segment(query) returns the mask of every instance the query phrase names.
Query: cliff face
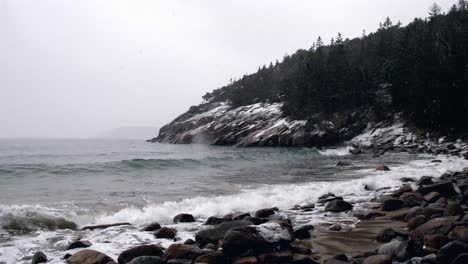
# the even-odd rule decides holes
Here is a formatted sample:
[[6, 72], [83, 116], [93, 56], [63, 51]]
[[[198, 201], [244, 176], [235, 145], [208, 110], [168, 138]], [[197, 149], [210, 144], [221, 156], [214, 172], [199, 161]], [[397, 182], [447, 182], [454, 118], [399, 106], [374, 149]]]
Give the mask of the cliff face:
[[282, 103], [259, 103], [235, 108], [224, 102], [207, 102], [193, 107], [167, 125], [161, 128], [158, 136], [149, 141], [154, 142], [182, 144], [197, 143], [220, 145], [252, 146], [322, 146], [333, 145], [352, 138], [364, 130], [370, 122], [378, 121], [372, 110], [363, 108], [349, 113], [338, 113], [331, 115], [324, 115], [318, 114], [306, 120], [294, 120], [284, 115], [281, 109]]

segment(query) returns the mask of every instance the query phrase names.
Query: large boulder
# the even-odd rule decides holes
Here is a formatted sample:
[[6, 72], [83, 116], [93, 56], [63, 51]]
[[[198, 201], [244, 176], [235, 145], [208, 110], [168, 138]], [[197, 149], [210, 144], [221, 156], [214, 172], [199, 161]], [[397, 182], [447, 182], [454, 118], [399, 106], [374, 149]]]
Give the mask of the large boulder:
[[31, 263], [33, 264], [40, 263], [44, 263], [48, 261], [47, 256], [42, 252], [39, 251], [35, 253], [32, 258]]
[[314, 230], [314, 226], [310, 225], [305, 225], [300, 227], [294, 231], [295, 237], [298, 239], [307, 239], [311, 238], [311, 235], [310, 230]]
[[194, 260], [198, 257], [209, 252], [210, 251], [203, 250], [199, 248], [199, 247], [195, 245], [179, 244], [172, 244], [172, 245], [168, 247], [163, 257], [163, 260], [167, 262], [168, 260], [177, 259], [181, 259]]
[[266, 209], [261, 209], [255, 212], [255, 217], [261, 218], [265, 218], [275, 214], [275, 211], [270, 208], [264, 208]]
[[217, 225], [226, 222], [232, 221], [232, 219], [231, 218], [227, 218], [223, 217], [223, 218], [211, 216], [206, 220], [205, 225]]
[[410, 207], [419, 206], [424, 203], [424, 198], [420, 193], [416, 192], [405, 192], [407, 193], [403, 193], [399, 198], [402, 202], [403, 200], [403, 207]]
[[193, 215], [184, 213], [183, 214], [179, 214], [174, 217], [173, 220], [174, 223], [183, 223], [194, 222], [196, 221]]
[[112, 262], [114, 262], [114, 260], [108, 256], [100, 252], [94, 250], [86, 249], [78, 252], [70, 256], [67, 260], [69, 264], [106, 264]]
[[215, 251], [207, 254], [203, 255], [200, 256], [195, 259], [194, 264], [199, 264], [197, 263], [204, 264], [216, 264], [225, 263], [225, 258], [222, 253], [221, 251]]
[[440, 264], [451, 264], [457, 257], [458, 256], [465, 253], [468, 253], [468, 244], [465, 243], [460, 241], [454, 241], [447, 244], [441, 248], [438, 255], [437, 256], [437, 263]]
[[133, 260], [127, 263], [129, 264], [164, 264], [164, 262], [160, 257], [150, 256], [143, 256], [132, 259]]
[[447, 182], [442, 182], [428, 185], [420, 186], [418, 190], [418, 192], [419, 192], [424, 195], [433, 192], [437, 192], [441, 194], [442, 196], [446, 197], [450, 197], [453, 195], [457, 194], [455, 190], [451, 181], [445, 181]]
[[162, 228], [157, 230], [154, 232], [154, 236], [157, 238], [172, 239], [176, 236], [177, 232], [177, 230], [173, 228], [163, 227]]
[[196, 242], [203, 246], [209, 243], [216, 244], [218, 244], [219, 240], [223, 239], [226, 234], [230, 229], [252, 225], [254, 224], [250, 221], [242, 220], [238, 220], [236, 221], [224, 222], [212, 228], [199, 231], [195, 236], [196, 240]]
[[92, 244], [91, 242], [84, 240], [78, 240], [73, 242], [68, 246], [68, 250], [78, 248], [86, 248], [91, 246]]
[[409, 219], [409, 221], [407, 223], [408, 228], [411, 230], [415, 229], [423, 224], [427, 222], [427, 218], [423, 215], [419, 215]]
[[337, 199], [338, 200], [329, 201], [325, 207], [325, 211], [334, 212], [341, 212], [348, 211], [353, 209], [353, 206], [349, 203], [345, 201]]
[[143, 231], [155, 231], [159, 229], [161, 229], [161, 225], [159, 223], [155, 222], [152, 223], [147, 226], [143, 228]]
[[394, 211], [402, 208], [403, 206], [403, 201], [400, 200], [395, 198], [388, 198], [383, 201], [381, 205], [381, 210], [384, 211]]
[[411, 235], [411, 238], [414, 240], [423, 241], [425, 235], [447, 235], [450, 231], [452, 229], [453, 225], [454, 224], [452, 219], [447, 217], [442, 217], [438, 218], [435, 218], [428, 221], [415, 229]]
[[161, 247], [157, 245], [143, 245], [139, 246], [133, 247], [124, 251], [119, 255], [118, 259], [118, 263], [120, 264], [124, 264], [129, 262], [135, 258], [137, 257], [144, 256], [153, 256], [160, 257], [163, 255], [163, 251]]
[[273, 221], [257, 226], [246, 226], [229, 230], [223, 240], [223, 253], [229, 256], [238, 256], [248, 252], [254, 252], [259, 253], [270, 252], [273, 248], [282, 247], [289, 247], [289, 245], [295, 238], [291, 225], [285, 222], [279, 221]]

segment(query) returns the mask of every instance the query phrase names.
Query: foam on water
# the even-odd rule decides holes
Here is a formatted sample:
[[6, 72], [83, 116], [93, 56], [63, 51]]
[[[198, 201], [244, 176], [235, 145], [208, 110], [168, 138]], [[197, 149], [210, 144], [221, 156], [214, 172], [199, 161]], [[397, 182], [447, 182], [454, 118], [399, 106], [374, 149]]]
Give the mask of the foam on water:
[[[334, 218], [353, 219], [349, 214], [323, 214], [323, 209], [319, 208], [314, 212], [300, 215], [293, 215], [299, 213], [287, 210], [297, 204], [305, 204], [315, 202], [319, 196], [331, 192], [344, 197], [348, 201], [358, 203], [355, 208], [359, 208], [359, 203], [367, 201], [378, 194], [376, 191], [367, 191], [364, 186], [368, 186], [372, 190], [387, 187], [395, 188], [401, 185], [400, 177], [412, 177], [416, 179], [424, 175], [439, 176], [445, 172], [460, 170], [468, 166], [468, 161], [454, 157], [438, 156], [442, 163], [431, 163], [429, 159], [410, 161], [403, 165], [391, 167], [391, 171], [385, 172], [369, 169], [357, 171], [362, 177], [352, 180], [329, 182], [316, 182], [293, 184], [267, 185], [255, 188], [243, 187], [239, 193], [229, 195], [197, 197], [189, 198], [177, 202], [169, 201], [162, 203], [150, 203], [143, 207], [131, 206], [112, 213], [105, 213], [83, 216], [78, 213], [71, 213], [41, 206], [33, 207], [24, 205], [20, 206], [1, 206], [0, 210], [1, 214], [21, 214], [22, 210], [35, 210], [48, 213], [55, 217], [65, 217], [76, 222], [81, 225], [90, 224], [104, 224], [120, 222], [130, 222], [135, 226], [116, 227], [102, 230], [84, 231], [59, 230], [53, 231], [38, 231], [26, 236], [14, 236], [8, 241], [0, 243], [0, 262], [11, 263], [23, 263], [19, 260], [26, 256], [30, 256], [39, 249], [52, 259], [49, 263], [62, 263], [61, 257], [66, 253], [73, 253], [79, 250], [65, 251], [67, 244], [78, 237], [93, 243], [91, 248], [102, 252], [116, 259], [119, 253], [132, 246], [144, 243], [158, 243], [164, 246], [170, 245], [173, 241], [162, 239], [155, 239], [151, 233], [138, 231], [141, 226], [156, 221], [175, 228], [179, 231], [178, 235], [182, 241], [188, 238], [193, 238], [195, 232], [201, 228], [207, 228], [201, 225], [207, 217], [214, 215], [222, 215], [235, 212], [252, 212], [258, 209], [275, 206], [280, 208], [282, 214], [286, 214], [302, 224], [330, 221]], [[191, 213], [198, 219], [197, 223], [172, 225], [171, 220], [177, 213]], [[25, 259], [24, 263], [31, 262]]]
[[319, 150], [319, 154], [326, 156], [345, 156], [350, 155], [350, 151], [351, 147], [347, 146], [346, 147], [338, 148], [325, 149]]

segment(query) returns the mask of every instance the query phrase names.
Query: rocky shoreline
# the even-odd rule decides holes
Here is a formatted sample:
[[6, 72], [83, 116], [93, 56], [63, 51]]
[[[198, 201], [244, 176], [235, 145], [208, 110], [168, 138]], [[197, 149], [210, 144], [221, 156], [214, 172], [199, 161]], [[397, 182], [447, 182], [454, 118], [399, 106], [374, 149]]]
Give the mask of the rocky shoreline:
[[[155, 223], [148, 224], [140, 231], [151, 233], [158, 239], [167, 239], [175, 242], [166, 248], [159, 244], [144, 244], [126, 249], [120, 253], [117, 259], [113, 259], [103, 253], [87, 248], [92, 246], [91, 242], [84, 240], [76, 240], [69, 245], [67, 249], [82, 249], [72, 254], [64, 254], [64, 262], [73, 264], [84, 263], [128, 263], [135, 264], [168, 263], [178, 264], [199, 263], [213, 264], [218, 263], [234, 264], [319, 263], [337, 264], [346, 263], [382, 264], [391, 263], [467, 263], [468, 251], [468, 168], [462, 171], [442, 174], [439, 178], [423, 177], [417, 180], [410, 177], [401, 178], [402, 186], [395, 190], [387, 190], [377, 197], [356, 209], [355, 205], [332, 193], [323, 196], [313, 203], [295, 206], [289, 210], [306, 212], [319, 207], [331, 214], [344, 214], [352, 216], [361, 220], [354, 226], [346, 222], [330, 225], [301, 225], [295, 223], [280, 213], [278, 208], [265, 208], [252, 213], [240, 213], [222, 216], [212, 216], [206, 220], [204, 228], [196, 230], [195, 239], [180, 240], [176, 229]], [[192, 215], [183, 213], [174, 217], [173, 222], [177, 224], [193, 223], [197, 220]], [[129, 223], [118, 223], [109, 225], [86, 226], [81, 229], [89, 231], [129, 225]], [[38, 251], [31, 259], [31, 263], [47, 263], [47, 256]], [[391, 168], [380, 166], [378, 170], [386, 170]]]

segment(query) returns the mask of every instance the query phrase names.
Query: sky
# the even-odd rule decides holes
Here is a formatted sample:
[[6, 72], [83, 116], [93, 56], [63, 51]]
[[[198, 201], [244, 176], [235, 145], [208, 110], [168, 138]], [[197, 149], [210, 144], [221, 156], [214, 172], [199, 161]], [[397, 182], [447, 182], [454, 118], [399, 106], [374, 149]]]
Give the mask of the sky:
[[[339, 32], [349, 38], [362, 36], [362, 31], [373, 32], [388, 15], [395, 22], [399, 20], [405, 25], [417, 17], [426, 17], [433, 0], [239, 0], [169, 0], [165, 1], [149, 0], [73, 0], [0, 0], [0, 137], [21, 138], [86, 138], [116, 127], [133, 126], [162, 126], [184, 112], [192, 105], [200, 104], [204, 94], [228, 83], [229, 79], [255, 72], [258, 67], [301, 49], [308, 49], [319, 35], [327, 42]], [[457, 1], [453, 0], [436, 1], [445, 11]]]

